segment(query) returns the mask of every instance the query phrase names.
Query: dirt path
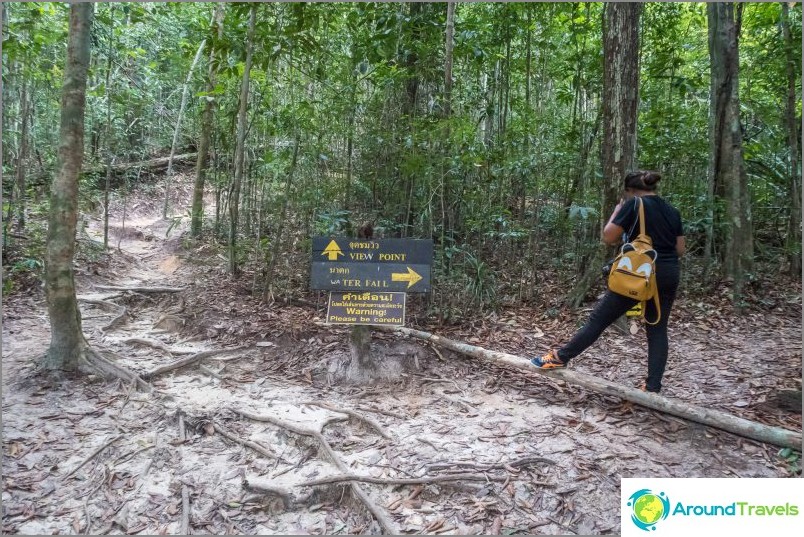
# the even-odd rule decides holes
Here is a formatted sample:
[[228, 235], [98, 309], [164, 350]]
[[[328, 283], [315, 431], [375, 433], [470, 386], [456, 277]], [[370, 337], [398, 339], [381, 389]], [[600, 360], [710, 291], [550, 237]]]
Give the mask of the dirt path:
[[[315, 442], [270, 423], [243, 418], [238, 411], [269, 416], [305, 428], [325, 427], [324, 436], [352, 474], [377, 478], [410, 478], [468, 471], [502, 480], [405, 486], [365, 483], [361, 488], [403, 533], [615, 533], [619, 531], [619, 477], [783, 477], [791, 474], [775, 448], [666, 416], [541, 377], [497, 369], [380, 334], [374, 337], [399, 353], [414, 355], [418, 366], [390, 385], [357, 388], [329, 384], [328, 362], [346, 353], [347, 332], [342, 328], [316, 326], [321, 314], [312, 308], [260, 304], [226, 279], [223, 262], [212, 246], [186, 250], [183, 241], [186, 223], [176, 226], [151, 214], [140, 214], [112, 234], [121, 249], [99, 273], [79, 274], [79, 292], [84, 299], [112, 302], [126, 308], [127, 316], [110, 326], [120, 310], [83, 300], [84, 329], [93, 346], [118, 354], [120, 362], [141, 373], [192, 353], [246, 345], [250, 348], [221, 356], [152, 379], [159, 393], [148, 395], [86, 377], [50, 386], [31, 374], [33, 361], [45, 351], [49, 338], [46, 311], [40, 299], [19, 299], [6, 307], [3, 331], [3, 532], [24, 534], [79, 533], [178, 534], [183, 524], [182, 491], [189, 497], [189, 526], [192, 533], [314, 534], [379, 532], [375, 519], [340, 485], [299, 487], [304, 481], [340, 473]], [[730, 330], [747, 330], [738, 324], [711, 333], [678, 322], [673, 336], [689, 356], [689, 367], [671, 367], [667, 376], [667, 395], [746, 414], [801, 430], [800, 418], [765, 406], [772, 389], [792, 383], [801, 376], [800, 327], [769, 317], [745, 321], [764, 348], [728, 336]], [[525, 355], [543, 348], [546, 340], [532, 336], [532, 320], [511, 316], [470, 330], [483, 346]], [[619, 350], [636, 344], [621, 335], [606, 338], [593, 356], [575, 366], [619, 382], [634, 383], [645, 365]], [[258, 476], [292, 492], [294, 504], [244, 488], [244, 477]], [[389, 437], [357, 419], [327, 423], [345, 415], [309, 404], [318, 401], [372, 418]], [[125, 293], [101, 289], [100, 285], [184, 287], [180, 293]], [[755, 355], [768, 351], [784, 358], [757, 375]], [[715, 348], [749, 360], [723, 363], [705, 359]], [[226, 438], [222, 432], [255, 443], [261, 452]], [[513, 469], [509, 464], [531, 457], [531, 463]], [[484, 471], [481, 465], [508, 465]]]

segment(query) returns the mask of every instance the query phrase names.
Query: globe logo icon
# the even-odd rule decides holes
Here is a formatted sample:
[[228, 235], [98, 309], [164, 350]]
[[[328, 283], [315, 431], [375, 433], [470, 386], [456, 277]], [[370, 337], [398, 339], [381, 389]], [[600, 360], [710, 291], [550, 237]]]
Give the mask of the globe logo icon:
[[670, 509], [670, 503], [668, 498], [664, 492], [655, 493], [648, 489], [641, 489], [631, 495], [628, 501], [627, 506], [631, 508], [631, 518], [633, 523], [639, 528], [645, 531], [655, 530], [658, 522], [664, 519], [668, 516]]

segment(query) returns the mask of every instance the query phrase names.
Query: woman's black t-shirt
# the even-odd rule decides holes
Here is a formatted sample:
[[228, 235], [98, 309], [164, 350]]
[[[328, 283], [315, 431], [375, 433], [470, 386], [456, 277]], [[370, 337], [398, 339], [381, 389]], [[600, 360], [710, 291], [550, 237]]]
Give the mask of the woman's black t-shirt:
[[[656, 195], [642, 196], [644, 208], [646, 232], [652, 239], [653, 246], [657, 253], [657, 262], [678, 262], [678, 257], [676, 250], [676, 238], [684, 235], [681, 217], [679, 211], [663, 199]], [[638, 202], [635, 198], [628, 201], [620, 210], [613, 223], [620, 226], [629, 234], [628, 240], [634, 240], [639, 233], [639, 225], [636, 221], [638, 214]]]

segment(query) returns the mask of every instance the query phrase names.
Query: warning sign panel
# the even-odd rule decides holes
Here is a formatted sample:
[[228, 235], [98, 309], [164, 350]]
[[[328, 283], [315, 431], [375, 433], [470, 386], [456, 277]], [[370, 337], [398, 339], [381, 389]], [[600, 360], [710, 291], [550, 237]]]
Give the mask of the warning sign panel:
[[386, 292], [382, 293], [370, 292], [330, 292], [327, 316], [327, 323], [340, 324], [403, 326], [405, 319], [405, 308], [406, 294], [401, 292]]

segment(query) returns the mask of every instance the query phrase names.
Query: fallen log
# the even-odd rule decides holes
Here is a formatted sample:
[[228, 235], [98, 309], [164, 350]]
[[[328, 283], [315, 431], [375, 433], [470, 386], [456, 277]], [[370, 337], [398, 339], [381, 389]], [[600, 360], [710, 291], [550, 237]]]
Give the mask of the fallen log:
[[[123, 163], [112, 165], [111, 170], [115, 173], [122, 173], [133, 168], [140, 168], [152, 170], [154, 169], [167, 168], [170, 159], [169, 155], [168, 157], [161, 157], [147, 160]], [[173, 162], [182, 161], [195, 161], [197, 157], [197, 153], [185, 153], [187, 154], [174, 155], [172, 158]], [[107, 170], [106, 166], [89, 168], [87, 171], [91, 173], [98, 173]]]
[[497, 365], [511, 367], [533, 373], [537, 373], [583, 387], [603, 394], [616, 396], [648, 408], [656, 410], [762, 442], [798, 450], [802, 450], [802, 435], [800, 431], [793, 431], [779, 427], [769, 426], [725, 413], [714, 409], [696, 406], [655, 394], [624, 386], [571, 369], [542, 370], [532, 366], [526, 358], [506, 353], [493, 351], [463, 343], [426, 332], [404, 327], [375, 327], [375, 329], [398, 333], [424, 340], [459, 353]]

